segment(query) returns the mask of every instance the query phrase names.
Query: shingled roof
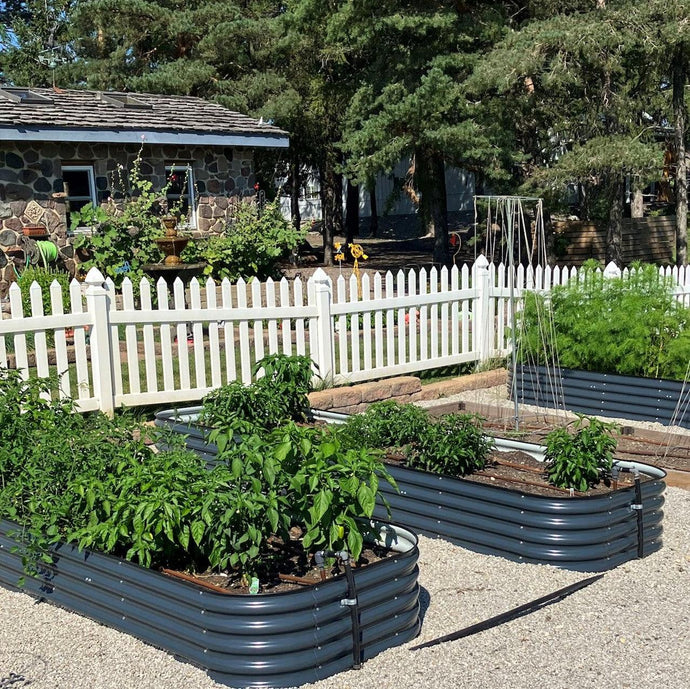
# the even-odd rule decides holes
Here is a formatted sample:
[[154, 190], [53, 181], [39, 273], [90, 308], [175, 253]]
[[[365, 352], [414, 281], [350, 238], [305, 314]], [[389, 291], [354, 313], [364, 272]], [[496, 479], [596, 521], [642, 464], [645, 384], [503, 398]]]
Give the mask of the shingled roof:
[[27, 140], [113, 142], [131, 143], [144, 141], [151, 144], [159, 143], [284, 147], [288, 145], [287, 133], [278, 128], [197, 97], [159, 95], [155, 94], [3, 87], [0, 91], [0, 140]]

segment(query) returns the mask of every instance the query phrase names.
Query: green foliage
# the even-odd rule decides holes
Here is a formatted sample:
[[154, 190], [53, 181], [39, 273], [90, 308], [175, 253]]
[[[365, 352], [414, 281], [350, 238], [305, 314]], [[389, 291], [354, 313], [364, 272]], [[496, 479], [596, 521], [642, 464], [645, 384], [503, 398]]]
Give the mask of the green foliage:
[[426, 411], [411, 404], [401, 404], [394, 401], [386, 401], [373, 404], [363, 413], [351, 417], [339, 430], [340, 438], [346, 447], [368, 447], [386, 450], [401, 450], [405, 453], [408, 466], [432, 472], [458, 476], [462, 476], [484, 467], [494, 442], [483, 434], [481, 417], [468, 414], [453, 414], [444, 416], [437, 420], [432, 420]]
[[306, 237], [306, 231], [297, 231], [283, 216], [280, 210], [279, 198], [269, 203], [261, 211], [256, 203], [247, 201], [239, 204], [233, 221], [222, 235], [210, 237], [207, 241], [189, 249], [196, 254], [183, 253], [183, 260], [202, 260], [206, 262], [204, 273], [218, 280], [225, 278], [235, 281], [240, 278], [246, 279], [254, 277], [260, 280], [275, 276], [276, 262], [297, 247]]
[[[77, 414], [70, 400], [54, 401], [46, 399], [49, 383], [41, 379], [23, 380], [18, 372], [2, 371], [0, 391], [0, 516], [19, 523], [28, 573], [36, 574], [43, 563], [51, 563], [50, 546], [60, 541], [74, 542], [81, 548], [93, 548], [125, 558], [148, 567], [160, 567], [236, 569], [245, 574], [260, 575], [276, 552], [276, 537], [288, 544], [293, 525], [302, 529], [304, 549], [348, 548], [356, 559], [369, 532], [380, 479], [393, 483], [375, 450], [342, 448], [333, 428], [306, 428], [290, 423], [267, 432], [259, 428], [220, 444], [219, 463], [210, 471], [198, 455], [167, 439], [168, 450], [156, 452], [145, 441], [147, 431], [155, 439], [155, 432], [139, 427], [128, 417]], [[265, 361], [266, 378], [278, 379], [287, 368], [276, 359]]]
[[441, 474], [456, 476], [464, 476], [484, 467], [489, 453], [494, 442], [482, 432], [482, 419], [476, 415], [466, 414], [452, 414], [441, 417], [436, 423], [431, 423], [408, 450], [407, 462], [410, 467]]
[[613, 459], [613, 455], [617, 442], [613, 434], [617, 429], [616, 424], [605, 423], [595, 418], [579, 415], [574, 427], [574, 433], [570, 433], [566, 428], [556, 428], [546, 436], [546, 463], [548, 481], [557, 487], [573, 489], [584, 492], [591, 486], [598, 485], [601, 479], [610, 475]]
[[428, 412], [422, 408], [409, 404], [404, 404], [391, 400], [371, 404], [364, 413], [351, 416], [341, 430], [344, 441], [351, 447], [365, 446], [375, 448], [402, 448], [416, 442], [419, 437], [425, 432], [430, 423]]
[[[17, 282], [21, 290], [23, 316], [32, 316], [30, 288], [34, 282], [40, 285], [43, 310], [44, 315], [52, 315], [52, 302], [50, 288], [53, 282], [57, 282], [61, 289], [64, 301], [69, 292], [70, 277], [66, 272], [47, 268], [27, 266], [22, 272]], [[53, 331], [47, 331], [46, 336], [47, 346], [52, 346], [54, 339]], [[33, 341], [33, 334], [28, 334], [27, 339]]]
[[674, 299], [671, 283], [660, 277], [654, 265], [632, 270], [629, 278], [606, 278], [599, 272], [586, 269], [578, 279], [553, 289], [548, 300], [540, 295], [528, 294], [521, 317], [518, 351], [520, 360], [526, 363], [549, 364], [559, 363], [563, 367], [636, 376], [684, 379], [690, 354], [690, 311]]
[[368, 521], [373, 515], [380, 479], [396, 485], [382, 464], [380, 452], [362, 447], [358, 449], [346, 449], [341, 443], [336, 429], [330, 427], [308, 428], [289, 423], [273, 432], [270, 441], [277, 456], [294, 468], [294, 473], [289, 479], [289, 495], [300, 525], [304, 531], [303, 544], [306, 549], [348, 549], [355, 560], [360, 556], [364, 538], [372, 531]]
[[[136, 286], [144, 275], [142, 265], [160, 262], [164, 255], [154, 240], [163, 235], [162, 215], [165, 208], [166, 193], [172, 181], [168, 181], [162, 190], [156, 191], [152, 182], [141, 174], [142, 148], [128, 171], [120, 164], [112, 184], [123, 197], [121, 201], [110, 200], [107, 204], [95, 208], [89, 203], [71, 217], [72, 230], [80, 226], [93, 227], [92, 235], [78, 235], [74, 243], [75, 248], [86, 250], [91, 257], [82, 263], [82, 269], [86, 271], [95, 266], [105, 275], [112, 278], [116, 286], [120, 286], [124, 277], [129, 277]], [[174, 215], [179, 214], [179, 208], [169, 208], [165, 212]], [[129, 271], [123, 272], [124, 265], [129, 264]]]
[[256, 381], [247, 387], [237, 380], [213, 391], [204, 397], [199, 419], [200, 423], [211, 427], [224, 429], [232, 428], [239, 432], [244, 432], [257, 426], [266, 430], [276, 427], [288, 420], [304, 421], [309, 407], [308, 393], [312, 390], [311, 383], [313, 375], [311, 358], [300, 355], [273, 354], [265, 357], [254, 366], [253, 373]]

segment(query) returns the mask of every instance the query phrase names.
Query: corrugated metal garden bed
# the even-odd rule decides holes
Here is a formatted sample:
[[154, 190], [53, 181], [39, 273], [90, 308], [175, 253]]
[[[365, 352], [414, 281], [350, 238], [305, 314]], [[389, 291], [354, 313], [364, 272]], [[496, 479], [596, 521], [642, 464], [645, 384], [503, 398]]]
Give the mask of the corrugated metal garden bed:
[[[527, 562], [548, 564], [580, 571], [605, 571], [631, 559], [648, 555], [661, 547], [665, 473], [662, 469], [640, 462], [616, 461], [619, 469], [638, 473], [647, 479], [603, 495], [551, 497], [533, 495], [528, 492], [390, 465], [388, 469], [397, 482], [399, 492], [382, 483], [381, 490], [390, 505], [392, 519], [419, 533], [442, 538], [475, 551]], [[186, 435], [187, 447], [200, 453], [210, 464], [215, 460], [216, 448], [205, 441], [206, 430], [194, 424], [200, 407], [160, 412], [156, 416], [156, 424]], [[499, 445], [507, 443], [509, 447], [543, 456], [543, 445], [498, 440]], [[379, 506], [377, 516], [386, 514], [384, 507]]]
[[[518, 365], [515, 389], [520, 403], [550, 408], [565, 409], [585, 414], [642, 421], [648, 421], [690, 428], [690, 414], [687, 410], [687, 392], [682, 381], [646, 378], [560, 368], [547, 368], [543, 366]], [[511, 396], [513, 391], [512, 375], [509, 371], [508, 391]]]
[[[206, 669], [214, 680], [237, 687], [270, 687], [293, 686], [322, 679], [353, 666], [353, 625], [347, 600], [350, 592], [344, 575], [299, 590], [253, 595], [228, 595], [172, 578], [121, 559], [62, 544], [54, 548], [54, 565], [41, 565], [38, 575], [25, 577], [24, 591], [137, 637]], [[381, 522], [381, 543], [394, 551], [388, 558], [353, 570], [361, 638], [361, 660], [369, 659], [383, 650], [414, 638], [420, 632], [417, 536], [402, 527]], [[24, 574], [16, 524], [0, 519], [0, 584], [13, 590]]]

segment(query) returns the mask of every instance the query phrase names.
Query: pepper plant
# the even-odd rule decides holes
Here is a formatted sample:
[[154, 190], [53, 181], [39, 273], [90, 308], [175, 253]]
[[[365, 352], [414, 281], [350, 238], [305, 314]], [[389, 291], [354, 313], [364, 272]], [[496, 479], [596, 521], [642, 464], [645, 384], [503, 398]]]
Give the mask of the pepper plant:
[[546, 472], [549, 482], [556, 487], [573, 489], [584, 492], [590, 487], [599, 484], [602, 478], [610, 476], [614, 452], [617, 442], [614, 434], [618, 428], [615, 424], [604, 422], [596, 418], [579, 415], [571, 432], [566, 428], [557, 428], [550, 432], [545, 438], [546, 452], [545, 456]]

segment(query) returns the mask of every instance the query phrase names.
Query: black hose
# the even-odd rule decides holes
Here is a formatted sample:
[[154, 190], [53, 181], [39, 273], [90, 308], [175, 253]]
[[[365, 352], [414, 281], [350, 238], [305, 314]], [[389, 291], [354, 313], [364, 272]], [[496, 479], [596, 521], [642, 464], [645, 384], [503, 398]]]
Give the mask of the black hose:
[[598, 574], [556, 591], [552, 593], [481, 622], [449, 634], [413, 647], [409, 650], [417, 650], [434, 646], [449, 641], [460, 639], [499, 625], [536, 610], [543, 606], [557, 601], [576, 591], [589, 585], [602, 578], [605, 574]]
[[344, 565], [347, 584], [347, 598], [340, 601], [342, 606], [350, 607], [351, 624], [353, 643], [353, 669], [360, 669], [362, 661], [361, 654], [361, 634], [359, 616], [359, 604], [358, 600], [355, 580], [351, 565], [350, 555], [347, 550], [338, 551], [326, 550], [322, 550], [315, 553], [315, 562], [321, 571], [324, 571], [326, 557], [332, 557], [336, 558]]

